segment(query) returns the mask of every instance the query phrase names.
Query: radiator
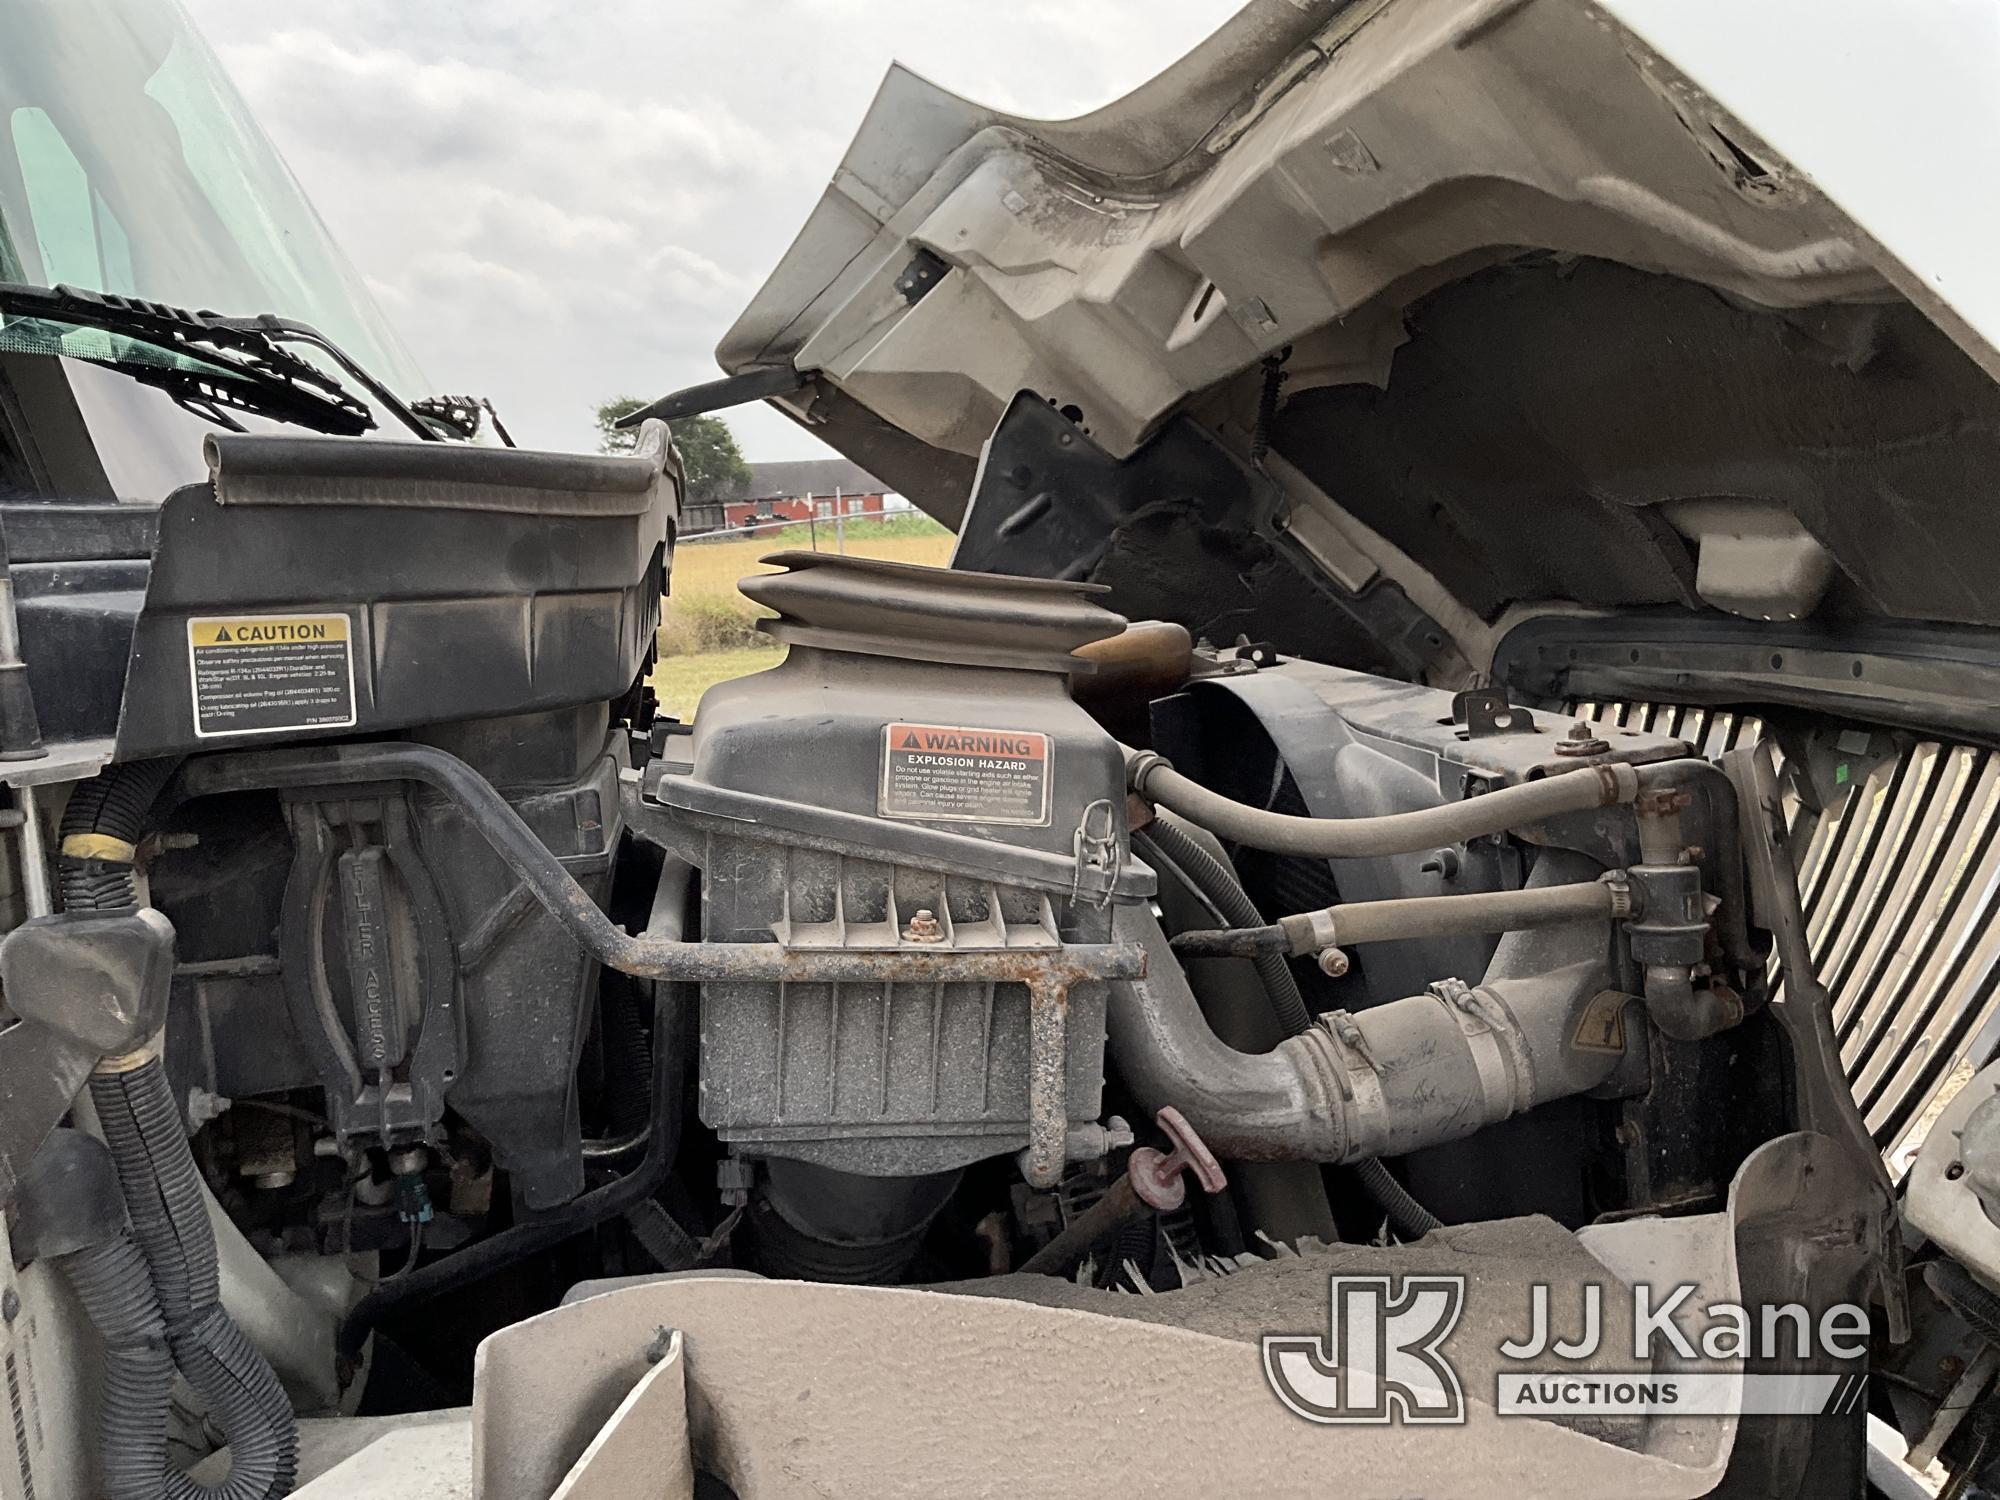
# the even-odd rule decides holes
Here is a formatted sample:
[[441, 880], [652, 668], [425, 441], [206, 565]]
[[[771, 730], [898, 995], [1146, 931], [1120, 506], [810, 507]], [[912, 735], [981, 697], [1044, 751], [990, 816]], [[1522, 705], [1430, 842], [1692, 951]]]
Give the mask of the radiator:
[[[1833, 1019], [1850, 1087], [1893, 1178], [1901, 1182], [1934, 1119], [2000, 1042], [2000, 755], [1943, 740], [1915, 740], [1861, 772], [1843, 802], [1823, 815], [1787, 799], [1811, 955], [1833, 1001]], [[1712, 757], [1759, 742], [1764, 725], [1753, 716], [1689, 706], [1582, 701], [1570, 709], [1579, 716], [1676, 735]]]

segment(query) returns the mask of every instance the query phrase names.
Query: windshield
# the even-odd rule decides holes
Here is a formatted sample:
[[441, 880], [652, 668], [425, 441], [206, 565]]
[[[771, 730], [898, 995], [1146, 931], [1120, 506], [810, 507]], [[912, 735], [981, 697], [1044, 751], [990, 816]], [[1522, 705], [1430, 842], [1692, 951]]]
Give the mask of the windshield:
[[[425, 382], [176, 0], [0, 0], [0, 280], [69, 285], [228, 314], [275, 313], [314, 325], [394, 389], [421, 392]], [[89, 355], [80, 347], [48, 348], [45, 328], [12, 330], [14, 348]]]

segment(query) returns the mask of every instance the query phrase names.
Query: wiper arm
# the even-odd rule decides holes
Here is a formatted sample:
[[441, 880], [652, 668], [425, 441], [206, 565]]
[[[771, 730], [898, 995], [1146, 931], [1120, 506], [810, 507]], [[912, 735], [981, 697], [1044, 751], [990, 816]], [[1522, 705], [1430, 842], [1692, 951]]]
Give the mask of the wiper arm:
[[184, 405], [220, 421], [219, 407], [229, 406], [339, 435], [357, 435], [376, 427], [374, 414], [336, 379], [282, 347], [285, 341], [309, 342], [323, 349], [355, 380], [424, 440], [439, 440], [439, 435], [338, 347], [309, 326], [272, 317], [235, 318], [66, 286], [46, 287], [0, 282], [0, 311], [138, 339], [228, 373], [227, 381], [205, 372], [131, 362], [116, 366], [137, 380], [165, 389]]
[[252, 317], [216, 319], [219, 325], [238, 333], [260, 334], [270, 340], [273, 347], [286, 340], [309, 343], [323, 350], [351, 377], [424, 441], [443, 441], [442, 436], [411, 409], [412, 408], [327, 337], [308, 324], [266, 313]]

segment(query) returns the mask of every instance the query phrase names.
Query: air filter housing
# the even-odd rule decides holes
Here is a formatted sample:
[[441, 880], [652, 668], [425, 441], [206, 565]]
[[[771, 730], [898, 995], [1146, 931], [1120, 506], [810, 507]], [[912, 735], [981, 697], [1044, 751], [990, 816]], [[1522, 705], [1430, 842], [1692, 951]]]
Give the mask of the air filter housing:
[[[712, 941], [776, 940], [799, 949], [1032, 952], [1110, 940], [1111, 905], [1150, 894], [1151, 872], [1129, 862], [1121, 751], [1068, 694], [1076, 646], [1117, 633], [1125, 622], [1092, 602], [1091, 587], [789, 552], [768, 559], [786, 571], [745, 581], [744, 593], [779, 612], [764, 627], [791, 648], [780, 667], [714, 688], [703, 698], [682, 757], [657, 768], [649, 791], [704, 836], [704, 936]], [[744, 1155], [789, 1157], [872, 1176], [939, 1172], [1024, 1146], [1029, 1134], [1030, 1025], [1026, 985], [1000, 980], [976, 983], [708, 984], [702, 1000], [701, 1117]], [[1095, 1123], [1101, 1103], [1105, 997], [1102, 983], [1082, 983], [1069, 991], [1064, 1093], [1071, 1125]], [[1071, 1131], [1083, 1151], [1095, 1133]]]

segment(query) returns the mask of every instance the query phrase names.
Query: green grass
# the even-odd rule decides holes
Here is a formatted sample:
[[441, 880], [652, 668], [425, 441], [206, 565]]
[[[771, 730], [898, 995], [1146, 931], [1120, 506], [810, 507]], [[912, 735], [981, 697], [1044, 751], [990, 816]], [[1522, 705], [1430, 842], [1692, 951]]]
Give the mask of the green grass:
[[[923, 513], [908, 513], [877, 518], [847, 517], [846, 536], [850, 555], [867, 555], [868, 544], [876, 540], [898, 538], [932, 538], [948, 545], [955, 533]], [[820, 551], [834, 551], [838, 525], [832, 517], [807, 523], [759, 534], [759, 541], [769, 550], [812, 548], [816, 534]]]
[[[782, 647], [756, 629], [758, 619], [770, 615], [738, 592], [738, 579], [769, 571], [758, 559], [772, 552], [809, 545], [808, 528], [800, 526], [755, 538], [690, 544], [676, 549], [670, 596], [665, 602], [658, 642], [660, 657], [652, 681], [664, 711], [683, 719], [691, 718], [702, 692], [715, 684], [770, 667], [782, 659]], [[931, 566], [947, 565], [953, 541], [952, 532], [919, 514], [880, 522], [856, 522], [847, 528], [847, 555]], [[818, 526], [823, 551], [831, 551], [835, 540], [831, 521]]]
[[773, 667], [783, 660], [783, 647], [775, 643], [759, 647], [746, 647], [700, 654], [663, 657], [657, 664], [651, 680], [662, 711], [683, 720], [691, 719], [702, 693], [712, 685]]

